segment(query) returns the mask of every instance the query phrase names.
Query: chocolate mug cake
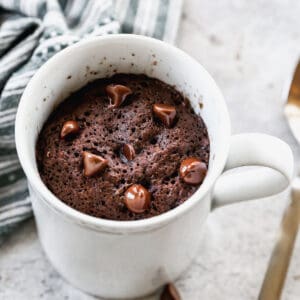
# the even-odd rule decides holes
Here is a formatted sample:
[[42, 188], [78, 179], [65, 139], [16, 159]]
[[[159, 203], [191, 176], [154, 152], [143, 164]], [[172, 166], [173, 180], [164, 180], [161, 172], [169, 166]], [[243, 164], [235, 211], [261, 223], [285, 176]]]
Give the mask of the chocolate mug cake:
[[188, 199], [198, 188], [204, 180], [208, 167], [210, 146], [206, 127], [200, 116], [195, 114], [188, 101], [173, 87], [159, 80], [142, 75], [124, 74], [117, 74], [110, 78], [99, 79], [87, 85], [70, 96], [54, 110], [46, 122], [39, 135], [36, 148], [36, 154], [39, 171], [42, 179], [47, 186], [61, 201], [82, 212], [96, 217], [115, 220], [135, 220], [156, 216], [176, 207]]

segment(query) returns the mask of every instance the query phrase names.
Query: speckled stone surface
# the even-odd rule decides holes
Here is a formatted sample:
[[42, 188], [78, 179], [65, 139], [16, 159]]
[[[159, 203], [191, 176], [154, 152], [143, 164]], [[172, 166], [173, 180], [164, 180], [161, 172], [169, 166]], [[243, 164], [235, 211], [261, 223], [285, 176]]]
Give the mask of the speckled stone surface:
[[[178, 41], [178, 45], [202, 63], [213, 76], [223, 91], [227, 102], [232, 120], [233, 133], [256, 131], [272, 134], [281, 138], [292, 146], [298, 165], [300, 162], [300, 149], [290, 133], [282, 113], [283, 101], [281, 97], [284, 84], [297, 60], [300, 50], [300, 2], [296, 0], [253, 1], [231, 0], [186, 0]], [[206, 225], [205, 242], [193, 265], [176, 283], [184, 300], [256, 300], [274, 242], [284, 208], [288, 202], [288, 195], [286, 191], [279, 196], [226, 207], [216, 211], [211, 214]], [[56, 299], [89, 300], [96, 299], [75, 289], [65, 282], [53, 269], [42, 252], [33, 220], [24, 224], [9, 237], [5, 239], [0, 249], [0, 300], [39, 299]], [[300, 300], [300, 238], [298, 240], [282, 299], [285, 300]], [[156, 295], [146, 300], [157, 300]]]

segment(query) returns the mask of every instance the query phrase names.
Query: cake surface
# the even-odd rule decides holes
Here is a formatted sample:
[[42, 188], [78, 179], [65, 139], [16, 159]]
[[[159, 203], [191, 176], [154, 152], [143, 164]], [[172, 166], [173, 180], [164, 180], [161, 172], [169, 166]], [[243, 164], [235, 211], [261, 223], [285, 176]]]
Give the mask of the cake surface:
[[[196, 158], [208, 167], [209, 155], [209, 141], [206, 127], [201, 117], [195, 114], [186, 99], [174, 88], [158, 80], [144, 75], [117, 74], [110, 78], [98, 79], [73, 94], [55, 109], [45, 124], [38, 138], [36, 149], [37, 162], [41, 178], [47, 186], [59, 199], [75, 209], [87, 214], [105, 219], [120, 220], [134, 220], [152, 217], [158, 215], [176, 207], [188, 199], [198, 188], [201, 184], [187, 184], [180, 175], [180, 168], [182, 161], [190, 157]], [[146, 209], [137, 213], [129, 209], [125, 204], [125, 194], [130, 186], [137, 184], [143, 186], [152, 196]], [[122, 85], [129, 88], [133, 93], [126, 93], [126, 99], [117, 107], [112, 107], [107, 94], [107, 86], [115, 84]], [[176, 109], [176, 116], [171, 126], [165, 123], [153, 113], [153, 106], [158, 103], [170, 105]], [[99, 172], [91, 177], [86, 169], [87, 159], [92, 159], [87, 155], [101, 157], [105, 165], [100, 165]], [[62, 138], [62, 126], [71, 120], [76, 123], [66, 127]], [[75, 134], [68, 134], [76, 124], [80, 125]]]

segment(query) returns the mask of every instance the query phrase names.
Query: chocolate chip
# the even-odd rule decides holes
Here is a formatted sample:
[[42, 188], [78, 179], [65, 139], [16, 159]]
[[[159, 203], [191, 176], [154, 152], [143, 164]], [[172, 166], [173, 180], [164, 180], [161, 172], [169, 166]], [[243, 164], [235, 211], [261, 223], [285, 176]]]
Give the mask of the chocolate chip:
[[174, 124], [175, 119], [176, 115], [176, 111], [175, 107], [170, 105], [164, 104], [154, 104], [153, 107], [153, 111], [156, 117], [158, 117], [163, 124], [169, 128]]
[[108, 161], [100, 156], [86, 151], [84, 151], [82, 155], [83, 155], [84, 174], [85, 176], [90, 177], [96, 175], [102, 171], [107, 167], [108, 163]]
[[68, 136], [73, 135], [79, 132], [80, 128], [78, 123], [76, 121], [70, 120], [71, 121], [66, 121], [63, 125], [62, 129], [61, 130], [60, 137], [63, 139]]
[[123, 85], [119, 85], [111, 84], [106, 87], [106, 92], [108, 97], [110, 101], [110, 107], [111, 107], [115, 108], [120, 106], [125, 100], [128, 95], [132, 94], [132, 90], [130, 88]]
[[160, 300], [181, 300], [180, 294], [179, 293], [175, 286], [172, 283], [168, 283], [164, 288], [162, 293], [160, 297]]
[[129, 161], [134, 159], [135, 155], [135, 151], [134, 147], [130, 144], [125, 144], [122, 148], [122, 153], [127, 160]]
[[191, 158], [187, 158], [181, 162], [180, 169], [180, 175], [184, 182], [191, 185], [197, 185], [201, 183], [204, 179], [206, 175], [207, 171], [207, 167], [205, 163], [198, 159], [193, 157], [189, 157]]
[[125, 204], [130, 211], [136, 213], [143, 213], [150, 205], [151, 195], [148, 190], [141, 185], [139, 184], [133, 184], [126, 190], [125, 195]]

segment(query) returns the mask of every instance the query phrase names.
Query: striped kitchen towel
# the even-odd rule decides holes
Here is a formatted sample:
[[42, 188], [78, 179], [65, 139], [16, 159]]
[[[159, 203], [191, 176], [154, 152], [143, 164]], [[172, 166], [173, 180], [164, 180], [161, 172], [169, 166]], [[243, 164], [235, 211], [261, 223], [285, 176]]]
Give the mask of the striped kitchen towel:
[[26, 180], [19, 164], [15, 148], [14, 133], [14, 122], [18, 103], [24, 89], [30, 79], [39, 67], [53, 55], [62, 49], [86, 37], [91, 36], [117, 33], [119, 32], [141, 34], [155, 37], [173, 43], [175, 39], [181, 12], [182, 0], [31, 0], [0, 0], [0, 151], [0, 234], [8, 231], [21, 221], [31, 216], [32, 212], [26, 184]]

